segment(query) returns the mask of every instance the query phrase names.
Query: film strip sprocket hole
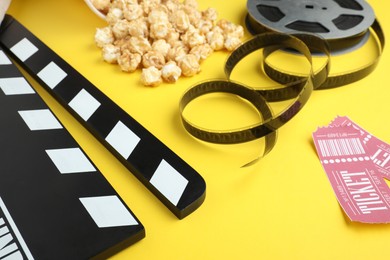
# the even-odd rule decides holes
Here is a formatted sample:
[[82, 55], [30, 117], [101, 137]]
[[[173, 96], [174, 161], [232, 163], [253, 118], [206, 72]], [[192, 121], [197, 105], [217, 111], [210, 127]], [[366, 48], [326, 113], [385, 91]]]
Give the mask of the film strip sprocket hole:
[[2, 168], [0, 176], [0, 259], [85, 259], [93, 257], [102, 258], [107, 257], [142, 239], [146, 234], [143, 226], [71, 136], [58, 120], [0, 47], [0, 121], [0, 141], [2, 153], [0, 163]]
[[198, 208], [205, 199], [206, 184], [200, 174], [117, 105], [22, 25], [10, 16], [6, 16], [1, 28], [0, 43], [8, 53], [82, 124], [109, 150], [152, 192], [180, 219], [184, 218]]

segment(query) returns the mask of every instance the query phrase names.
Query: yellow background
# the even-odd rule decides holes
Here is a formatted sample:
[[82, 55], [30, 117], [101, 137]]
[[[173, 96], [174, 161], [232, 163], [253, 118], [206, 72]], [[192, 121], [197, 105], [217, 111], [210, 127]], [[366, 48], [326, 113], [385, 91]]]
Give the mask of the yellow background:
[[[224, 77], [223, 66], [227, 56], [226, 52], [215, 53], [202, 64], [202, 72], [193, 78], [181, 78], [177, 84], [164, 84], [156, 88], [143, 87], [139, 81], [140, 72], [130, 74], [122, 73], [117, 66], [102, 62], [100, 51], [93, 43], [95, 28], [105, 26], [105, 22], [93, 14], [82, 0], [51, 1], [47, 0], [13, 0], [9, 12], [112, 99], [198, 171], [207, 183], [206, 199], [202, 206], [184, 220], [179, 220], [106, 150], [39, 86], [34, 85], [63, 123], [122, 197], [146, 228], [146, 238], [114, 256], [113, 259], [389, 259], [390, 226], [385, 224], [375, 225], [353, 223], [343, 214], [317, 156], [311, 137], [317, 127], [327, 125], [336, 115], [346, 115], [368, 131], [385, 141], [390, 142], [389, 105], [389, 77], [390, 55], [386, 48], [377, 69], [365, 79], [341, 88], [314, 92], [308, 103], [298, 115], [280, 129], [276, 146], [270, 154], [253, 166], [246, 168], [239, 167], [257, 156], [262, 146], [262, 140], [245, 144], [224, 146], [205, 143], [195, 139], [185, 132], [180, 122], [178, 103], [185, 90], [200, 81]], [[220, 120], [221, 115], [212, 109], [220, 106], [233, 117], [233, 123], [252, 123], [259, 119], [257, 115], [238, 102], [235, 98], [228, 97], [223, 101], [219, 97], [199, 102], [197, 114], [200, 119], [206, 115], [205, 124]], [[220, 17], [242, 24], [246, 11], [246, 1], [199, 0], [201, 10], [211, 6], [218, 10]], [[389, 2], [382, 0], [370, 0], [371, 4], [386, 34], [390, 25]], [[357, 60], [369, 61], [370, 50], [359, 50], [355, 57], [336, 57], [333, 63], [334, 68], [342, 70], [349, 66], [355, 67]], [[240, 73], [236, 72], [233, 78], [256, 81], [256, 61], [249, 58]]]

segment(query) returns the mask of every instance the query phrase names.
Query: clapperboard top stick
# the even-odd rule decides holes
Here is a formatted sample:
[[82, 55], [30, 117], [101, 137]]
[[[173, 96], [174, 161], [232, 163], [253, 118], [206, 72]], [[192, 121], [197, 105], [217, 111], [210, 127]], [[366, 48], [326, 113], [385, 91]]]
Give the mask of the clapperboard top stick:
[[0, 163], [1, 167], [0, 176], [0, 259], [88, 259], [92, 257], [99, 259], [108, 257], [145, 237], [145, 229], [113, 188], [47, 106], [0, 47], [0, 120], [4, 123], [0, 124]]
[[0, 30], [0, 43], [7, 52], [61, 104], [76, 118], [108, 149], [151, 191], [180, 219], [188, 215], [198, 208], [204, 202], [206, 185], [201, 175], [127, 113], [112, 101], [90, 82], [16, 20], [7, 14]]

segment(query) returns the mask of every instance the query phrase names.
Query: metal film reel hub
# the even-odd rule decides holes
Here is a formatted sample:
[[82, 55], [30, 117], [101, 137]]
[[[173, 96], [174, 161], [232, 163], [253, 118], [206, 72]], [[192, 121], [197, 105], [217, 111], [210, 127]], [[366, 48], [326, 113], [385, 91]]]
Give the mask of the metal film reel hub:
[[[264, 31], [273, 31], [285, 33], [314, 33], [319, 35], [332, 43], [332, 45], [351, 45], [351, 39], [356, 38], [355, 42], [359, 40], [368, 30], [375, 20], [375, 15], [373, 10], [367, 2], [362, 0], [248, 0], [247, 5], [248, 15], [247, 20], [250, 31], [257, 33]], [[342, 39], [344, 44], [339, 44]], [[336, 40], [339, 43], [335, 44]]]

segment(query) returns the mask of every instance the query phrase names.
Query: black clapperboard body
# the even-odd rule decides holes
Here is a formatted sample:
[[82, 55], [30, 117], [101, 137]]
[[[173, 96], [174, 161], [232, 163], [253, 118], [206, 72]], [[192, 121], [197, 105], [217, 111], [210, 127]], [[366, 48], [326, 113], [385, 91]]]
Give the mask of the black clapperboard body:
[[112, 249], [118, 244], [129, 245], [144, 237], [144, 228], [95, 166], [85, 154], [14, 65], [0, 48], [0, 123], [0, 145], [1, 149], [0, 166], [0, 259], [55, 259], [86, 259]]
[[12, 61], [16, 61], [50, 93], [131, 171], [148, 188], [179, 218], [185, 217], [201, 205], [205, 196], [205, 182], [198, 173], [108, 98], [11, 16], [7, 15], [0, 28], [0, 110], [0, 204], [0, 259], [85, 259], [97, 256], [102, 258], [111, 255], [143, 238], [145, 234], [144, 227], [103, 176], [22, 75]]

